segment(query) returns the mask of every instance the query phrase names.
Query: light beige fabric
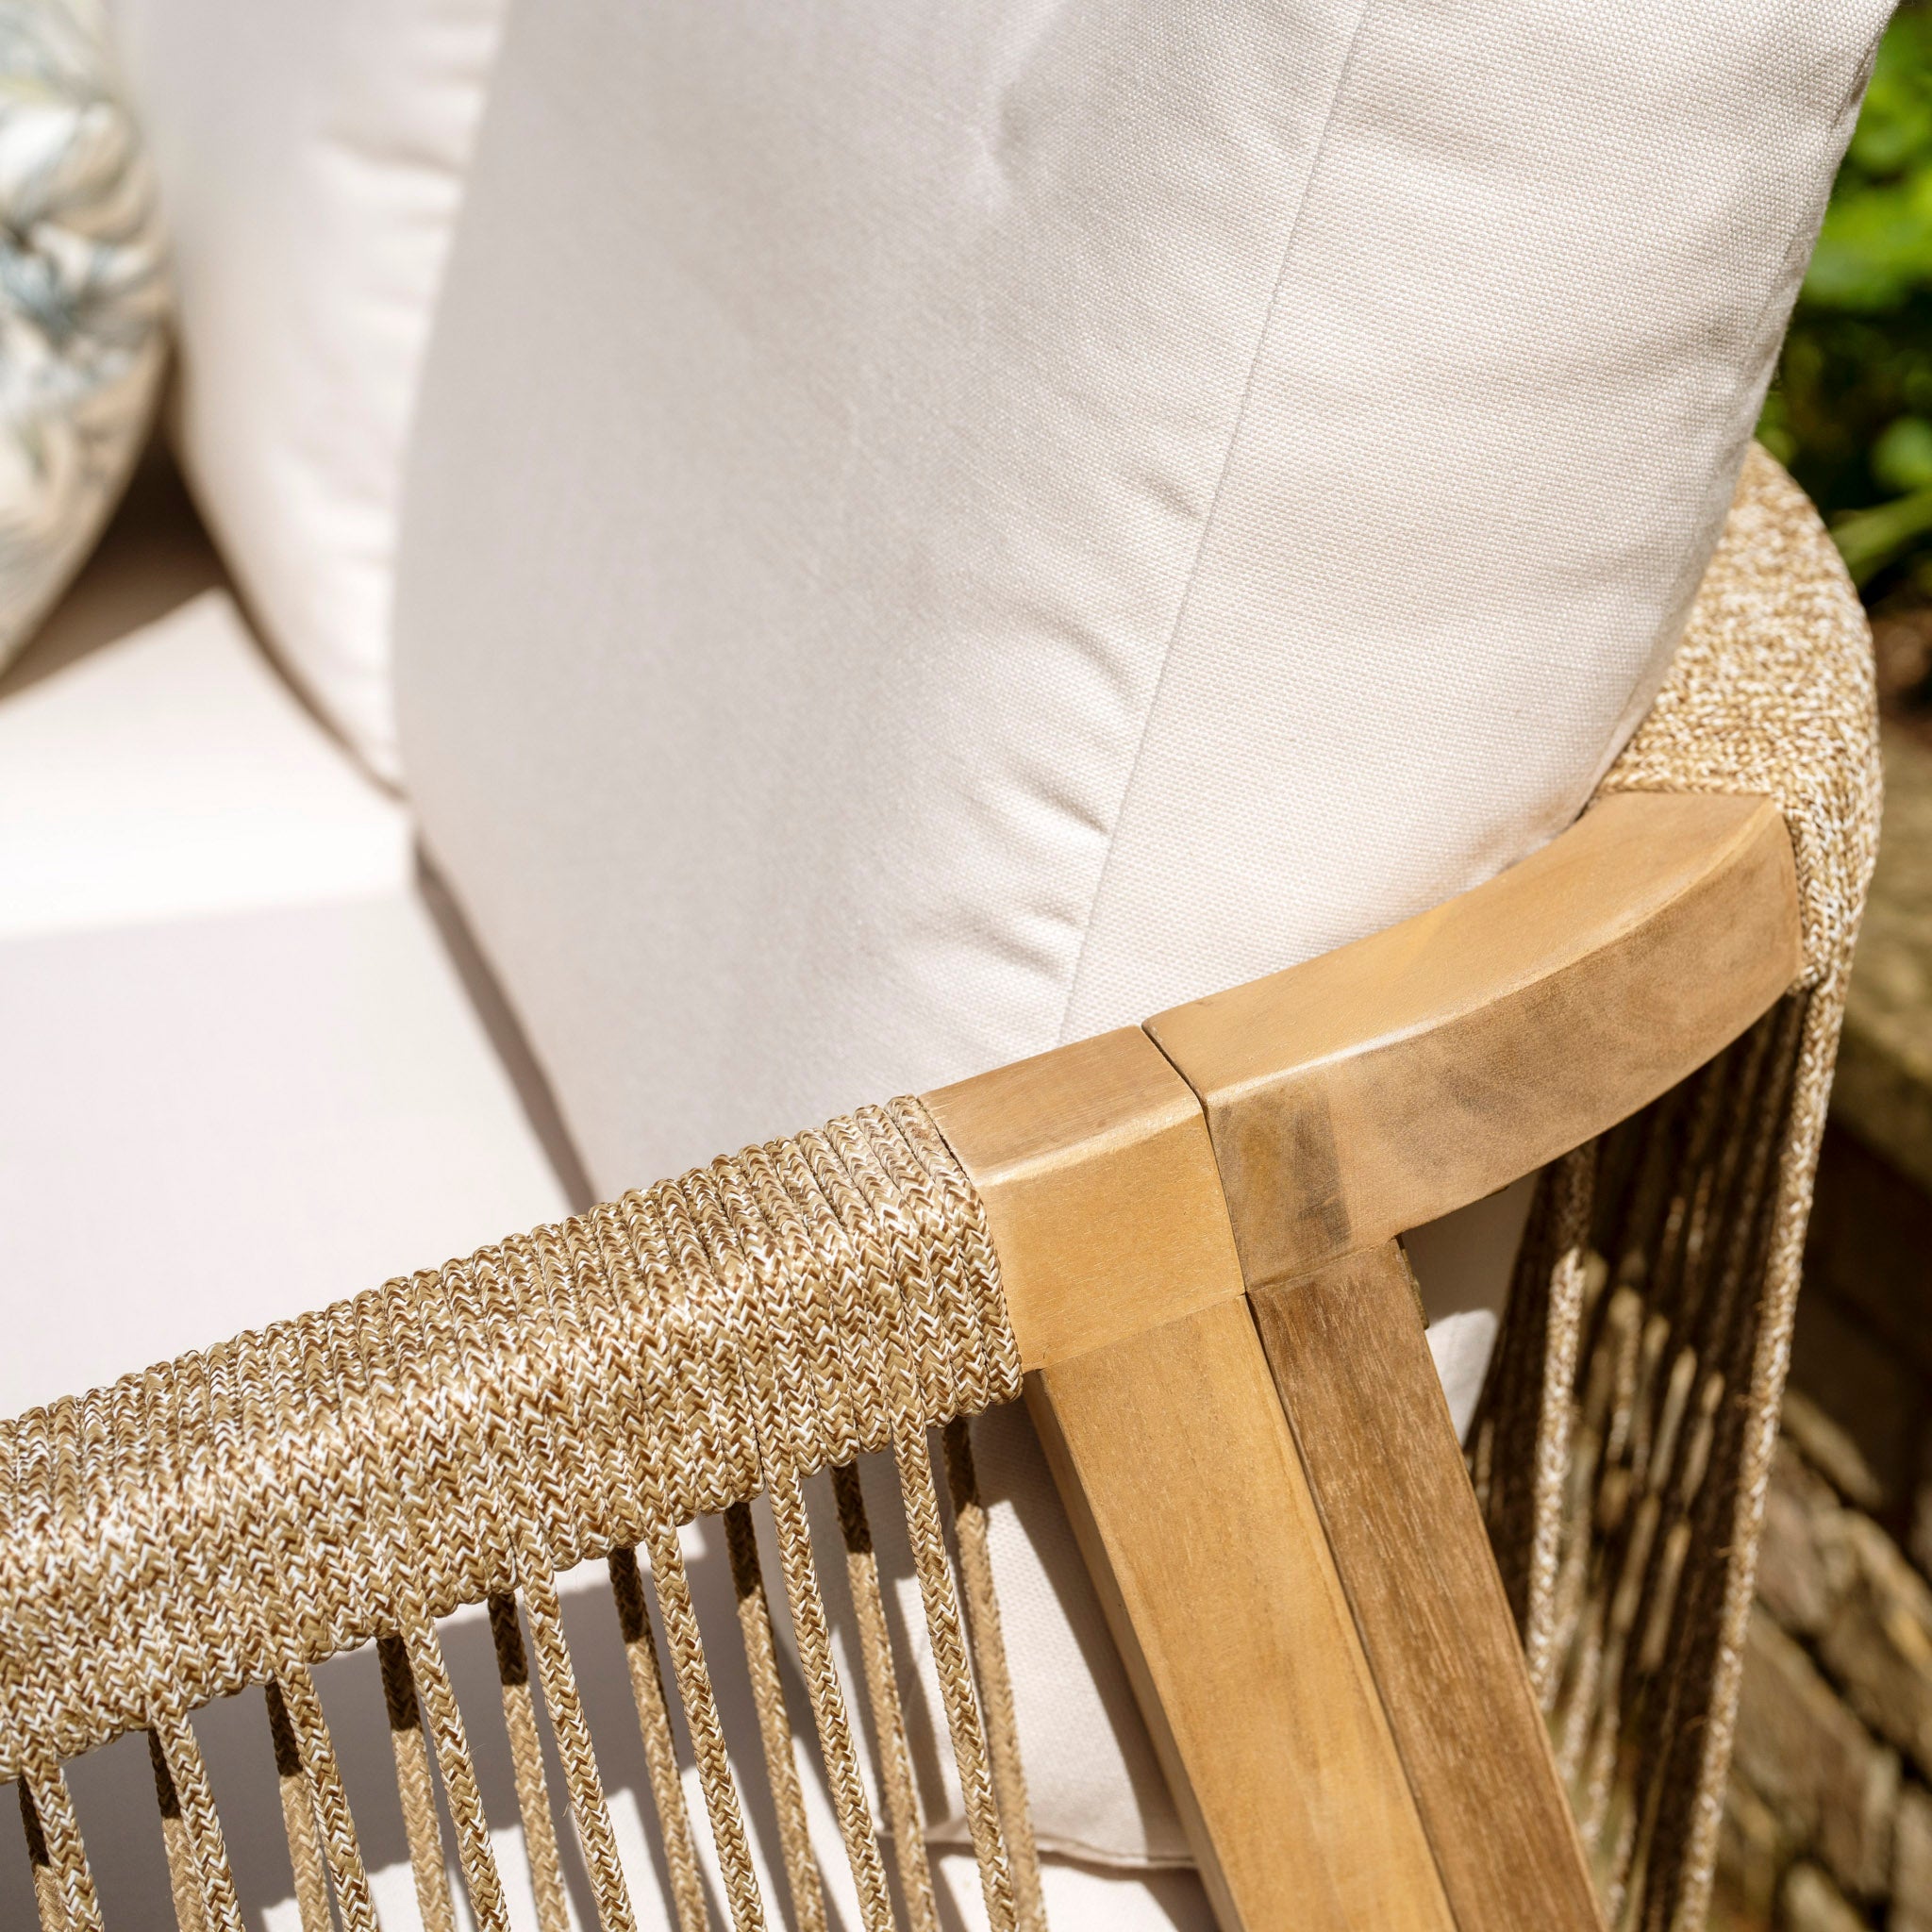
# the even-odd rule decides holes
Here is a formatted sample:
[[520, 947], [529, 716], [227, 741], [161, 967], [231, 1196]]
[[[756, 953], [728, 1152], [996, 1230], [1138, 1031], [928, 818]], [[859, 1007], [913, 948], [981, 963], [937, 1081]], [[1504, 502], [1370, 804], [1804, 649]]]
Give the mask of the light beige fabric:
[[210, 589], [158, 621], [0, 699], [0, 940], [405, 891], [413, 873], [411, 836], [402, 806], [369, 783], [316, 726], [260, 652], [226, 590]]
[[[200, 538], [163, 488], [118, 527], [47, 631], [0, 687], [0, 1414], [90, 1385], [232, 1331], [295, 1312], [496, 1233], [505, 1210], [536, 1219], [568, 1205], [511, 1080], [417, 889], [405, 815], [307, 715], [247, 634]], [[186, 592], [186, 600], [122, 638], [102, 629]]]
[[391, 581], [403, 462], [424, 348], [498, 36], [502, 0], [106, 0], [153, 158], [172, 234], [178, 312], [178, 379], [174, 437], [201, 505], [266, 637], [308, 694], [376, 771], [394, 774], [394, 731], [390, 670]]
[[409, 787], [553, 1074], [592, 1171], [613, 1186], [884, 1091], [928, 1086], [1331, 947], [1494, 872], [1573, 814], [1653, 691], [1720, 522], [1884, 2], [1585, 9], [1537, 0], [1453, 16], [1406, 0], [1252, 0], [1230, 10], [977, 0], [933, 16], [880, 4], [571, 0], [517, 16], [475, 167], [418, 420], [398, 617]]
[[[526, 1024], [601, 1191], [890, 1092], [931, 1086], [1323, 951], [1475, 883], [1546, 838], [1580, 806], [1654, 691], [1720, 522], [1883, 14], [1883, 0], [1646, 0], [1608, 11], [1541, 0], [1449, 11], [1413, 0], [1255, 0], [1213, 9], [975, 0], [937, 12], [855, 0], [561, 1], [514, 17], [425, 380], [399, 575], [398, 646], [406, 770], [424, 824]], [[1138, 1859], [1171, 1850], [1174, 1827], [1124, 1771], [1131, 1713], [1089, 1745], [1059, 1678], [1019, 1687], [1064, 1757], [1034, 1785], [1043, 1837]], [[1067, 1655], [1091, 1607], [1071, 1568], [1016, 1608], [1015, 1657]]]

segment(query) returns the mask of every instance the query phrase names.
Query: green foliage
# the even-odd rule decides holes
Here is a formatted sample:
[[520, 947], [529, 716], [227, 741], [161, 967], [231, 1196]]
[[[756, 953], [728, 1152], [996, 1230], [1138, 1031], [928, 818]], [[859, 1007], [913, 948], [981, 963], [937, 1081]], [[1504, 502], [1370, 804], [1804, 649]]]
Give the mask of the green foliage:
[[1932, 596], [1932, 8], [1917, 4], [1896, 16], [1881, 46], [1863, 110], [1839, 175], [1758, 433], [1824, 509], [1855, 577], [1871, 597], [1897, 590]]

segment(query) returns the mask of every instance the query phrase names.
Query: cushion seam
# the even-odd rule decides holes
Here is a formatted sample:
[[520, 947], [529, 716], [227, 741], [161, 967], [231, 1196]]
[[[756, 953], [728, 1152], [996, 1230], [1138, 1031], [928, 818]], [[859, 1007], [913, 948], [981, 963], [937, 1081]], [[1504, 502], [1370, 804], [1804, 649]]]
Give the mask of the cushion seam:
[[1119, 844], [1121, 825], [1144, 758], [1153, 724], [1199, 578], [1241, 434], [1248, 414], [1267, 341], [1293, 251], [1373, 0], [1362, 0], [1337, 74], [1336, 82], [1314, 145], [1300, 195], [1291, 215], [1224, 450], [1160, 659], [1160, 664], [1119, 794], [1068, 984], [1055, 1043], [1064, 1043], [1089, 956], [1092, 929]]

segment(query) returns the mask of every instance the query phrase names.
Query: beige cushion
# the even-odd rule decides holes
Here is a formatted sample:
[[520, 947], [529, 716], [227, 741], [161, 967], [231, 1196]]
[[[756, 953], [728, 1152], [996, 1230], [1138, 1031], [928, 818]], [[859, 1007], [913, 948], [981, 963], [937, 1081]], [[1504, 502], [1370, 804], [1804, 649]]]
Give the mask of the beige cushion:
[[1572, 816], [1654, 690], [1724, 509], [1885, 0], [1802, 0], [1757, 10], [1658, 0], [1605, 12], [1535, 0], [1450, 15], [1413, 0], [1038, 9], [986, 0], [929, 14], [872, 1], [565, 0], [516, 15], [477, 158], [418, 418], [397, 617], [408, 785], [552, 1072], [593, 1173], [614, 1186], [891, 1091], [938, 1083], [1334, 946], [1491, 874]]
[[152, 625], [0, 701], [0, 940], [401, 891], [412, 874], [411, 834], [400, 804], [374, 789], [306, 717], [248, 633], [227, 591], [212, 588]]
[[[602, 1192], [868, 1100], [956, 1078], [1328, 949], [1490, 876], [1574, 815], [1654, 691], [1724, 510], [1887, 0], [1636, 0], [1610, 9], [1539, 0], [1445, 9], [1431, 0], [890, 4], [885, 0], [556, 0], [513, 14], [424, 382], [400, 565], [396, 642], [406, 774], [425, 827], [527, 1025]], [[1023, 1724], [1049, 1741], [1034, 1792], [1048, 1840], [1126, 1859], [1174, 1856], [1178, 1827], [1133, 1772], [1146, 1747], [1100, 1670], [1077, 1679], [1059, 1661], [1101, 1648], [1079, 1567], [1030, 1531], [1054, 1507], [1021, 1441], [995, 1524], [995, 1563], [1038, 1579], [1013, 1619]]]
[[152, 150], [171, 233], [179, 327], [174, 437], [201, 505], [266, 636], [310, 698], [379, 773], [395, 770], [390, 646], [391, 581], [404, 455], [424, 348], [497, 40], [503, 0], [107, 0], [134, 100]]
[[140, 629], [66, 656], [67, 635], [103, 602], [123, 546], [114, 545], [0, 691], [0, 1289], [9, 1344], [0, 1355], [0, 1410], [8, 1413], [358, 1290], [557, 1212], [567, 1205], [517, 1092], [417, 890], [408, 822], [309, 717], [264, 659], [225, 588], [208, 588]]

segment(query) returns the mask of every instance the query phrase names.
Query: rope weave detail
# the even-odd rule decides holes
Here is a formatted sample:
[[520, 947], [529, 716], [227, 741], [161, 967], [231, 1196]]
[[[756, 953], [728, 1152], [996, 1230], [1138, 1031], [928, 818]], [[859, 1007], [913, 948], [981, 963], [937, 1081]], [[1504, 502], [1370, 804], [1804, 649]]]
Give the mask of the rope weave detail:
[[0, 1424], [0, 1776], [17, 1777], [43, 1925], [95, 1932], [101, 1918], [59, 1764], [132, 1729], [149, 1733], [177, 1920], [184, 1932], [242, 1932], [234, 1883], [189, 1712], [252, 1683], [262, 1686], [303, 1932], [376, 1932], [375, 1907], [311, 1667], [375, 1642], [417, 1896], [426, 1932], [456, 1923], [431, 1770], [439, 1773], [472, 1914], [483, 1932], [508, 1932], [509, 1914], [436, 1622], [464, 1605], [487, 1605], [541, 1932], [571, 1924], [540, 1723], [547, 1718], [569, 1816], [604, 1932], [631, 1932], [634, 1918], [561, 1617], [555, 1577], [587, 1558], [606, 1557], [679, 1932], [710, 1924], [644, 1580], [649, 1575], [736, 1932], [768, 1923], [676, 1532], [699, 1515], [724, 1517], [793, 1921], [805, 1932], [828, 1921], [804, 1807], [750, 1500], [770, 1500], [785, 1600], [865, 1932], [898, 1924], [822, 1597], [801, 1482], [833, 1470], [900, 1890], [916, 1932], [937, 1921], [881, 1596], [853, 1464], [860, 1453], [891, 1452], [988, 1911], [995, 1932], [1040, 1925], [1038, 1875], [970, 1454], [947, 1437], [968, 1620], [938, 1499], [927, 1431], [1019, 1394], [1019, 1362], [978, 1195], [922, 1107], [907, 1099], [742, 1154], [344, 1302]]
[[1853, 948], [1875, 855], [1880, 783], [1870, 634], [1856, 595], [1815, 510], [1774, 459], [1754, 446], [1663, 690], [1599, 790], [1757, 793], [1775, 801], [1792, 836], [1805, 943], [1799, 987], [1706, 1069], [1545, 1174], [1471, 1446], [1472, 1465], [1563, 1773], [1616, 1932], [1692, 1932], [1703, 1925], [1715, 1861], [1762, 1512], [1790, 1346], [1807, 1215]]

